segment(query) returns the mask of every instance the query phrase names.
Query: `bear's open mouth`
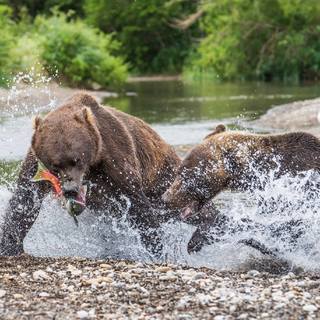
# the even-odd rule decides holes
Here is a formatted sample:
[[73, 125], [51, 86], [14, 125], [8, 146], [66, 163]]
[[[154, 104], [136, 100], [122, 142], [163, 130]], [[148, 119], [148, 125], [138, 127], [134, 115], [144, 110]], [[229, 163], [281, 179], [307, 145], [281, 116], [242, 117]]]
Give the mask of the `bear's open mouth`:
[[49, 171], [39, 159], [38, 161], [38, 168], [36, 173], [32, 180], [34, 182], [42, 181], [46, 181], [50, 182], [53, 188], [54, 193], [56, 197], [60, 198], [62, 204], [67, 210], [70, 215], [74, 218], [77, 224], [75, 217], [82, 213], [86, 206], [87, 184], [84, 183], [80, 188], [79, 192], [75, 198], [68, 198], [64, 197], [62, 189], [61, 183], [58, 177]]
[[200, 211], [203, 205], [199, 201], [195, 200], [191, 202], [188, 205], [183, 208], [180, 214], [180, 218], [183, 220], [185, 220], [190, 217], [197, 213], [199, 211]]
[[182, 209], [180, 214], [180, 218], [183, 220], [186, 220], [192, 216], [198, 214], [208, 201], [209, 200], [194, 200], [190, 202], [189, 203], [189, 204]]
[[75, 198], [66, 198], [64, 197], [65, 206], [68, 212], [71, 216], [77, 216], [81, 214], [86, 207], [86, 199], [87, 189], [87, 185], [83, 184], [85, 185], [82, 185], [78, 194]]

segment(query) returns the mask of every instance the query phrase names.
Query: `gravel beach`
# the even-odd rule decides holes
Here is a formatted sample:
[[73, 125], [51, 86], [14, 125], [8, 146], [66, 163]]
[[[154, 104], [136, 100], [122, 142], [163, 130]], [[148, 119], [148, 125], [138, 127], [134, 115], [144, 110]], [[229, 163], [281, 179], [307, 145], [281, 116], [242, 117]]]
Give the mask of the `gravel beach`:
[[171, 265], [144, 264], [127, 261], [95, 260], [68, 258], [52, 259], [24, 256], [9, 258], [0, 258], [0, 319], [212, 319], [216, 320], [229, 319], [311, 319], [320, 318], [320, 274], [298, 274], [274, 275], [253, 270], [242, 272], [220, 272], [204, 268], [199, 269], [187, 268]]

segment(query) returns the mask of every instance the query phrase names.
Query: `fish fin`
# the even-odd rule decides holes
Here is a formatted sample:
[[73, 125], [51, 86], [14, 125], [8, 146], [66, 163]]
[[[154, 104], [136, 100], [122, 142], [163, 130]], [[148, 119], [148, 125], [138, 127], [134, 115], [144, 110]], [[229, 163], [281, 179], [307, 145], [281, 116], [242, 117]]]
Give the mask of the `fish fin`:
[[37, 171], [33, 178], [31, 180], [32, 182], [36, 182], [46, 180], [48, 180], [43, 177], [43, 173], [46, 171], [48, 171], [48, 169], [44, 166], [42, 162], [38, 160], [38, 166]]

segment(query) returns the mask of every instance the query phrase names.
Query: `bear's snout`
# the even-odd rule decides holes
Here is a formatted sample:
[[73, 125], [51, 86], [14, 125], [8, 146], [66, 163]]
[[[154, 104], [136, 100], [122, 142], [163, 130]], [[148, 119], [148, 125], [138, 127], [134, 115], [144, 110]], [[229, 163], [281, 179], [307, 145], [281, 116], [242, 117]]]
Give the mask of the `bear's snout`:
[[69, 181], [64, 183], [62, 188], [63, 194], [65, 198], [76, 198], [78, 196], [80, 189], [78, 185], [73, 181]]

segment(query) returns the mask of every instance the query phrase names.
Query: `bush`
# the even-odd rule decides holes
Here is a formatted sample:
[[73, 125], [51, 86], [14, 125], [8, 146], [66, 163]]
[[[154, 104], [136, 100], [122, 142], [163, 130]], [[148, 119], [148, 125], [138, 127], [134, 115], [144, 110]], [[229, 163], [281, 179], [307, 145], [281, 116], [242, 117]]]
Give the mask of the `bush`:
[[121, 84], [126, 80], [127, 74], [127, 68], [122, 58], [116, 57], [119, 47], [119, 43], [112, 39], [110, 35], [103, 34], [95, 29], [91, 28], [79, 20], [67, 22], [67, 16], [60, 14], [48, 18], [38, 17], [35, 22], [41, 41], [42, 50], [41, 57], [44, 66], [49, 74], [55, 74], [57, 70], [62, 77], [62, 81], [67, 84], [73, 86], [91, 86], [96, 83], [104, 87], [109, 86], [116, 86]]
[[11, 56], [11, 72], [14, 74], [21, 72], [29, 72], [31, 69], [35, 71], [35, 73], [40, 75], [43, 71], [41, 60], [41, 52], [42, 48], [38, 37], [33, 33], [26, 33], [15, 40], [15, 46], [10, 50]]
[[190, 57], [187, 69], [201, 72], [210, 70], [218, 79], [251, 79], [296, 81], [304, 79], [320, 79], [320, 44], [318, 40], [320, 36], [320, 2], [316, 0], [305, 1], [301, 0], [217, 0], [203, 5], [206, 13], [201, 22], [201, 28], [206, 34], [197, 50]]
[[19, 20], [27, 13], [30, 17], [34, 18], [38, 15], [51, 15], [52, 8], [55, 8], [62, 12], [67, 12], [72, 11], [75, 15], [79, 16], [83, 15], [83, 0], [0, 0], [3, 3], [10, 7], [11, 9], [14, 20]]
[[12, 64], [10, 52], [13, 46], [14, 42], [14, 33], [13, 22], [9, 19], [10, 12], [9, 7], [0, 5], [0, 27], [1, 31], [0, 44], [0, 84], [2, 85], [6, 83], [8, 79], [9, 75], [11, 71]]

